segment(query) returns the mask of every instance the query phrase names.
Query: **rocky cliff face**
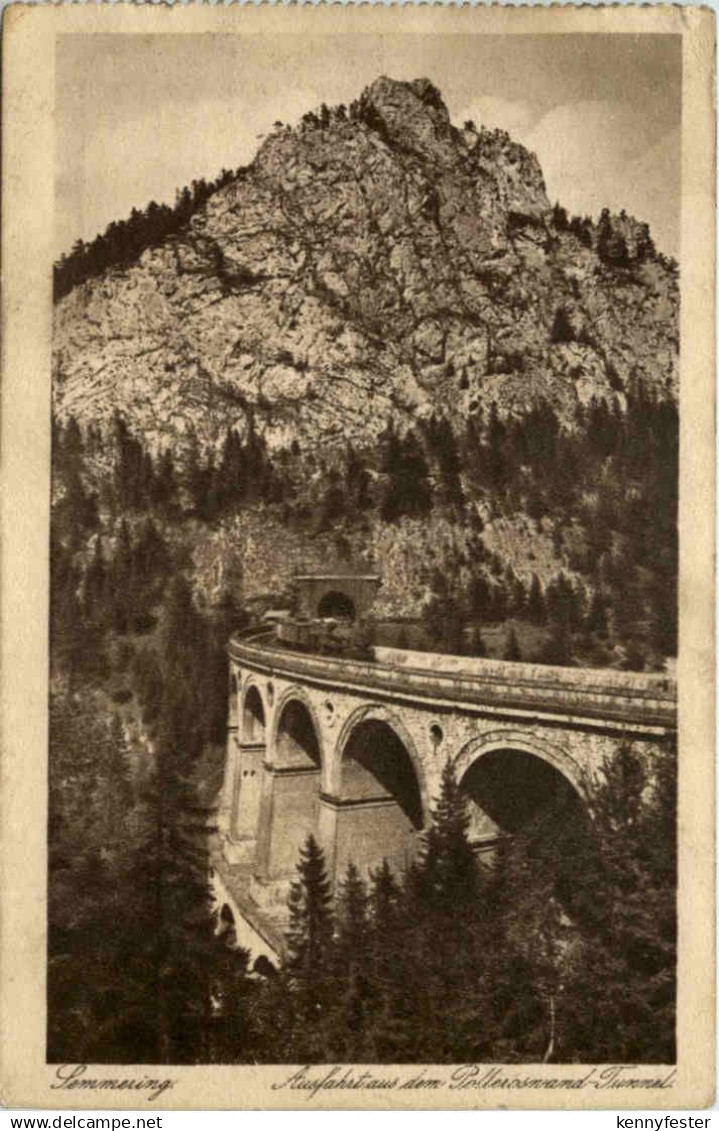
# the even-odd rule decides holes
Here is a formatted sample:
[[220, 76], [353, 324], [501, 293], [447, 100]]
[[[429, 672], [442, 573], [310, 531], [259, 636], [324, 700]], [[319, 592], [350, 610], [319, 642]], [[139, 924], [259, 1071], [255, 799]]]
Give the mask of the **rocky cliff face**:
[[110, 271], [77, 287], [56, 305], [54, 340], [54, 399], [59, 414], [106, 422], [117, 408], [157, 445], [176, 442], [191, 424], [207, 444], [251, 413], [273, 443], [331, 444], [334, 439], [368, 440], [389, 417], [445, 411], [462, 418], [494, 401], [502, 411], [519, 411], [544, 396], [566, 415], [592, 396], [613, 397], [638, 376], [656, 390], [674, 390], [677, 378], [678, 290], [675, 271], [655, 254], [639, 255], [631, 221], [622, 218], [627, 254], [617, 265], [599, 254], [599, 233], [594, 225], [581, 234], [555, 222], [536, 158], [502, 132], [453, 127], [437, 89], [426, 79], [404, 84], [380, 77], [347, 112], [343, 107], [308, 117], [296, 128], [276, 126], [247, 171], [213, 195], [184, 231], [145, 251], [133, 266]]

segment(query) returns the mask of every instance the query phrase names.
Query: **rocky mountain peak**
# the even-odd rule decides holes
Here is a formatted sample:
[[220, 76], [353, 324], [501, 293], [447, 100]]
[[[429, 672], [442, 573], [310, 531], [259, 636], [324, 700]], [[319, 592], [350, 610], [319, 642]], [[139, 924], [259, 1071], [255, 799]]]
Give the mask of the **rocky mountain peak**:
[[231, 427], [245, 428], [250, 417], [274, 445], [296, 438], [309, 447], [371, 440], [392, 415], [408, 423], [434, 412], [461, 420], [494, 404], [503, 413], [523, 413], [543, 397], [568, 419], [593, 397], [611, 401], [639, 379], [662, 394], [675, 389], [678, 359], [678, 289], [675, 269], [655, 253], [647, 227], [603, 214], [598, 224], [551, 209], [538, 160], [503, 131], [454, 127], [437, 88], [426, 77], [403, 83], [384, 76], [374, 81], [350, 107], [320, 108], [293, 128], [278, 123], [248, 168], [214, 192], [183, 227], [108, 268], [106, 259], [56, 304], [53, 389], [57, 412], [107, 422], [116, 409], [160, 447], [179, 443], [191, 428], [203, 444], [212, 444]]
[[451, 162], [455, 158], [450, 117], [439, 91], [427, 77], [405, 82], [382, 76], [375, 80], [361, 95], [359, 103], [362, 116], [379, 131], [383, 133], [389, 143], [418, 156], [442, 162]]

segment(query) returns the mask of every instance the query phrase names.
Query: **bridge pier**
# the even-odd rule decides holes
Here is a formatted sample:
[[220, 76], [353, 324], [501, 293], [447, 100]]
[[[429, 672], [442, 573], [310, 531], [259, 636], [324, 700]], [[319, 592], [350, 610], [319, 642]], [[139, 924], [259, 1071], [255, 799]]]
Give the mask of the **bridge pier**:
[[263, 762], [266, 748], [264, 743], [246, 743], [235, 741], [234, 764], [231, 779], [231, 806], [228, 833], [225, 840], [225, 856], [229, 864], [235, 864], [252, 861], [255, 854], [258, 826], [260, 818], [260, 805]]
[[239, 740], [238, 707], [239, 691], [236, 677], [231, 673], [230, 681], [229, 704], [227, 727], [226, 756], [222, 789], [220, 795], [218, 813], [218, 826], [224, 841], [231, 835]]
[[318, 838], [326, 859], [328, 875], [334, 887], [345, 879], [349, 864], [353, 863], [365, 879], [386, 858], [395, 875], [399, 878], [410, 864], [417, 849], [418, 839], [414, 828], [391, 795], [378, 795], [357, 799], [343, 799], [321, 793], [318, 824]]
[[218, 828], [226, 840], [231, 834], [235, 780], [237, 765], [238, 748], [237, 727], [228, 723], [227, 733], [226, 756], [222, 789], [220, 794], [218, 812]]
[[277, 766], [265, 761], [263, 768], [258, 830], [251, 893], [261, 907], [286, 910], [286, 900], [291, 882], [295, 879], [300, 850], [310, 834], [317, 836], [317, 826], [320, 768], [315, 766]]
[[502, 829], [496, 821], [492, 820], [485, 810], [468, 794], [463, 790], [465, 797], [469, 799], [469, 819], [468, 836], [473, 845], [494, 844], [502, 835]]

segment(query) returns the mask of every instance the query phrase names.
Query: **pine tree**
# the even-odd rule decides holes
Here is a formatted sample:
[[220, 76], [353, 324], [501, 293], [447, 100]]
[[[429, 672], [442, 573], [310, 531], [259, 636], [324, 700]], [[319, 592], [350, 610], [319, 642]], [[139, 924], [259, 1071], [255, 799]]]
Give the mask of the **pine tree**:
[[515, 1054], [527, 1060], [556, 1059], [558, 1048], [558, 1020], [563, 1018], [562, 992], [565, 954], [571, 952], [572, 932], [569, 921], [558, 895], [558, 871], [563, 861], [561, 845], [553, 842], [551, 829], [540, 824], [500, 843], [493, 881], [497, 915], [493, 923], [493, 943], [503, 958], [495, 978], [496, 1001], [503, 1013], [502, 1031], [514, 1038]]
[[516, 635], [516, 633], [513, 626], [510, 626], [509, 631], [507, 635], [503, 660], [514, 662], [523, 660], [522, 653]]
[[333, 951], [335, 977], [337, 982], [330, 1040], [335, 1059], [358, 1061], [364, 1059], [364, 1032], [368, 1018], [371, 963], [370, 951], [369, 904], [366, 888], [355, 865], [350, 863], [344, 880], [340, 886], [336, 903], [336, 932]]
[[194, 428], [189, 428], [187, 434], [187, 452], [183, 482], [191, 510], [200, 517], [204, 517], [204, 507], [206, 496], [206, 470], [203, 466], [198, 438]]
[[549, 619], [554, 622], [559, 622], [568, 629], [579, 625], [580, 621], [578, 614], [579, 608], [574, 589], [564, 573], [561, 571], [549, 585], [546, 592], [546, 606]]
[[492, 587], [491, 594], [491, 619], [498, 622], [503, 622], [507, 616], [509, 602], [504, 584], [500, 582]]
[[371, 479], [364, 460], [357, 454], [352, 445], [348, 443], [345, 461], [344, 480], [344, 489], [349, 511], [362, 513], [372, 506], [371, 487]]
[[549, 635], [538, 658], [540, 663], [559, 666], [566, 666], [570, 664], [572, 656], [571, 641], [567, 624], [563, 619], [552, 623]]
[[506, 484], [508, 469], [505, 452], [506, 428], [499, 416], [496, 404], [493, 400], [491, 407], [487, 430], [487, 449], [486, 464], [490, 485], [497, 490], [502, 490]]
[[104, 627], [108, 620], [108, 607], [110, 597], [107, 570], [104, 559], [102, 540], [98, 535], [95, 541], [93, 556], [85, 572], [83, 588], [84, 618], [99, 627]]
[[384, 948], [395, 935], [401, 923], [401, 912], [400, 907], [401, 889], [386, 858], [384, 858], [381, 865], [371, 873], [371, 889], [369, 895], [369, 904], [371, 911], [371, 923], [376, 942], [375, 949], [376, 956]]
[[286, 936], [288, 955], [286, 964], [293, 1022], [291, 1045], [294, 1055], [310, 1061], [321, 1061], [330, 1058], [337, 1039], [333, 1011], [337, 1001], [333, 939], [334, 927], [330, 884], [326, 874], [324, 854], [311, 834], [301, 850], [297, 871], [298, 878], [292, 883], [288, 900], [290, 920]]
[[65, 548], [53, 528], [51, 535], [50, 556], [50, 620], [51, 658], [53, 669], [64, 667], [71, 682], [86, 657], [83, 627], [87, 629], [87, 621], [82, 611], [78, 594], [80, 575], [73, 562], [72, 556]]
[[163, 679], [161, 669], [155, 651], [145, 647], [138, 651], [135, 656], [132, 663], [132, 682], [142, 709], [142, 717], [144, 725], [152, 731], [153, 725], [159, 716], [162, 704], [163, 688]]
[[554, 206], [552, 215], [554, 226], [557, 231], [565, 231], [568, 229], [569, 223], [566, 210], [557, 202]]
[[528, 596], [524, 585], [521, 579], [517, 577], [513, 577], [511, 591], [511, 606], [512, 614], [518, 619], [523, 619], [527, 613], [527, 608]]
[[123, 634], [129, 631], [134, 608], [134, 595], [132, 591], [133, 571], [133, 547], [129, 528], [126, 520], [123, 516], [118, 525], [110, 570], [110, 574], [113, 628], [119, 633]]
[[333, 529], [337, 524], [347, 513], [347, 501], [339, 473], [334, 469], [330, 472], [328, 485], [323, 498], [319, 524], [319, 531]]
[[415, 1040], [414, 1057], [434, 1061], [451, 1062], [468, 1054], [473, 1058], [487, 1056], [494, 1042], [495, 1024], [491, 1002], [491, 981], [494, 964], [487, 892], [468, 835], [470, 821], [467, 801], [456, 780], [451, 764], [443, 769], [439, 796], [434, 806], [421, 859], [407, 874], [405, 902], [407, 925], [401, 976], [411, 999]]
[[344, 880], [340, 886], [337, 901], [336, 918], [337, 922], [336, 939], [336, 959], [338, 967], [344, 973], [356, 967], [365, 958], [364, 951], [367, 944], [368, 922], [368, 898], [365, 886], [355, 865], [350, 863]]
[[287, 938], [290, 971], [304, 984], [307, 991], [311, 992], [322, 983], [322, 966], [327, 962], [332, 943], [333, 927], [330, 884], [326, 874], [324, 855], [313, 836], [309, 835], [300, 853], [300, 860], [297, 867], [298, 879], [292, 883], [289, 899], [290, 920]]
[[565, 1048], [568, 1058], [633, 1063], [672, 1063], [675, 1057], [677, 780], [675, 747], [668, 747], [650, 764], [626, 742], [605, 766], [602, 778], [595, 786], [591, 808], [598, 853], [580, 862], [596, 911], [594, 922], [584, 928], [565, 983]]
[[90, 1061], [156, 1061], [154, 985], [149, 960], [157, 921], [149, 913], [147, 897], [147, 868], [138, 868], [142, 837], [128, 772], [126, 745], [117, 720], [111, 724], [98, 710], [98, 700], [80, 687], [70, 696], [54, 696], [51, 702], [49, 767], [50, 785], [48, 931], [48, 1055], [63, 1061], [73, 1048]]
[[598, 224], [597, 233], [597, 253], [601, 259], [606, 261], [609, 257], [609, 250], [612, 237], [612, 228], [610, 212], [608, 208], [604, 208], [601, 212]]
[[115, 466], [115, 483], [119, 507], [124, 511], [142, 507], [151, 491], [154, 480], [151, 457], [143, 451], [142, 444], [131, 434], [125, 419], [117, 412], [114, 418], [114, 427], [116, 451]]
[[70, 414], [64, 429], [60, 429], [58, 433], [59, 445], [62, 456], [62, 463], [66, 470], [74, 470], [79, 473], [81, 469], [84, 449], [84, 442], [81, 428], [76, 418]]
[[575, 335], [568, 313], [565, 307], [561, 306], [556, 310], [550, 334], [550, 340], [554, 343], [566, 343], [574, 341]]
[[608, 628], [606, 604], [606, 600], [599, 591], [595, 591], [592, 596], [588, 612], [585, 618], [584, 626], [586, 631], [601, 637], [606, 637]]
[[244, 480], [245, 471], [244, 454], [240, 437], [235, 429], [228, 429], [225, 438], [218, 471], [218, 475], [220, 498], [220, 505], [225, 508], [235, 506], [242, 500], [245, 485]]
[[119, 840], [123, 840], [125, 833], [125, 823], [132, 804], [132, 793], [130, 780], [129, 753], [122, 724], [118, 714], [114, 713], [111, 717], [107, 730], [107, 736], [104, 742], [105, 754], [103, 758], [103, 771], [96, 784], [96, 793], [93, 801], [104, 829], [104, 835], [108, 847]]
[[474, 574], [471, 579], [468, 588], [467, 601], [471, 615], [483, 619], [489, 619], [491, 600], [490, 588], [484, 574]]
[[162, 578], [166, 575], [171, 563], [170, 553], [166, 543], [151, 517], [144, 522], [140, 531], [138, 541], [135, 548], [135, 557], [139, 572], [148, 579]]
[[403, 891], [386, 859], [370, 876], [369, 907], [369, 962], [366, 974], [368, 981], [367, 999], [371, 1006], [365, 1014], [364, 1037], [365, 1054], [368, 1060], [382, 1062], [393, 1062], [411, 1057], [415, 1034], [413, 1023], [412, 976], [407, 964], [408, 958], [406, 942], [409, 926]]
[[381, 518], [392, 523], [404, 515], [418, 517], [427, 514], [431, 510], [432, 498], [427, 461], [420, 442], [411, 430], [401, 440], [394, 430], [391, 422], [384, 436], [384, 452], [382, 470], [387, 476], [381, 510]]
[[470, 631], [469, 644], [469, 655], [480, 658], [487, 656], [487, 651], [482, 634], [481, 630], [478, 626], [474, 626]]
[[410, 646], [409, 638], [406, 626], [401, 626], [393, 646], [400, 650], [408, 650]]
[[463, 655], [465, 650], [464, 629], [464, 616], [458, 601], [449, 595], [434, 596], [423, 611], [424, 620], [429, 640], [435, 649], [451, 655]]
[[461, 462], [456, 438], [450, 421], [446, 418], [442, 418], [436, 425], [434, 443], [436, 449], [444, 500], [447, 505], [461, 507], [463, 503], [463, 493], [460, 476], [461, 470]]
[[478, 891], [479, 883], [476, 861], [468, 837], [470, 820], [467, 801], [456, 780], [451, 763], [446, 763], [442, 773], [440, 793], [432, 812], [431, 824], [428, 832], [426, 848], [421, 867], [427, 887], [429, 898], [435, 906], [456, 914], [463, 905], [473, 901]]

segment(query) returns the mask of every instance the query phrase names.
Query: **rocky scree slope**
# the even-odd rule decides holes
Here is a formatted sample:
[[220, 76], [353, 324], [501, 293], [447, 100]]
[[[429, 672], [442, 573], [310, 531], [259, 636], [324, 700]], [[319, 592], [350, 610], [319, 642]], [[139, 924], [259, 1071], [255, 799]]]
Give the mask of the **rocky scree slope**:
[[[210, 198], [184, 231], [145, 251], [136, 263], [84, 282], [55, 305], [53, 399], [60, 418], [73, 414], [82, 422], [109, 421], [117, 409], [157, 447], [178, 443], [191, 426], [208, 446], [232, 425], [243, 426], [250, 413], [271, 444], [327, 445], [338, 439], [369, 443], [391, 413], [400, 419], [440, 411], [461, 419], [495, 401], [502, 412], [521, 411], [543, 396], [568, 418], [593, 396], [611, 398], [639, 376], [655, 391], [675, 391], [678, 365], [678, 291], [676, 274], [661, 257], [631, 258], [639, 225], [623, 217], [629, 261], [617, 268], [597, 255], [597, 227], [588, 241], [555, 224], [537, 158], [502, 132], [454, 127], [438, 92], [426, 78], [407, 83], [378, 78], [353, 105], [306, 116], [296, 128], [278, 126], [264, 142], [251, 166]], [[564, 331], [556, 335], [557, 309], [566, 312]]]

